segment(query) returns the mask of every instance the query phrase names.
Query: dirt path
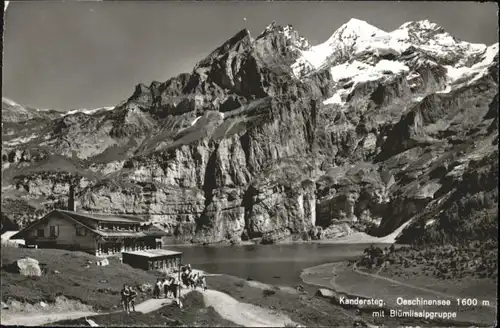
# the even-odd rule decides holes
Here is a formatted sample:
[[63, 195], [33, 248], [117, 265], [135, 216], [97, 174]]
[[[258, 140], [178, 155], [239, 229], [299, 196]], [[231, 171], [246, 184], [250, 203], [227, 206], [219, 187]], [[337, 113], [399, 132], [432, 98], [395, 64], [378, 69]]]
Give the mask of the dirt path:
[[246, 327], [260, 327], [264, 326], [271, 327], [283, 327], [287, 324], [296, 325], [293, 321], [286, 316], [278, 312], [269, 310], [255, 305], [239, 302], [239, 301], [224, 293], [213, 290], [207, 290], [203, 292], [204, 299], [206, 306], [211, 306], [225, 319]]
[[[42, 313], [30, 315], [25, 313], [2, 313], [1, 324], [6, 325], [35, 326], [39, 326], [54, 322], [65, 320], [72, 320], [84, 317], [89, 317], [113, 313], [122, 311], [105, 312], [75, 311], [69, 312]], [[165, 306], [172, 304], [173, 298], [167, 299], [149, 299], [136, 305], [135, 309], [137, 312], [148, 313], [155, 311]], [[192, 291], [189, 289], [183, 289], [181, 295], [185, 295]]]
[[19, 314], [11, 317], [7, 315], [1, 320], [1, 324], [4, 325], [15, 326], [13, 325], [26, 326], [39, 326], [58, 321], [76, 319], [84, 317], [99, 315], [99, 313], [93, 312], [74, 311], [72, 312], [55, 313], [43, 314], [31, 315]]
[[[247, 303], [242, 303], [228, 295], [224, 293], [213, 290], [208, 290], [203, 292], [205, 302], [207, 306], [211, 306], [223, 317], [228, 320], [243, 326], [250, 327], [260, 327], [264, 326], [273, 327], [282, 327], [288, 324], [294, 324], [294, 322], [286, 316], [278, 312], [267, 309]], [[28, 315], [23, 313], [7, 314], [3, 313], [1, 323], [3, 325], [39, 326], [63, 320], [72, 320], [84, 317], [91, 317], [110, 313], [111, 312], [102, 313], [77, 311], [71, 312], [47, 313], [40, 314]], [[135, 306], [136, 312], [149, 313], [155, 311], [165, 306], [172, 304], [173, 299], [149, 299]], [[192, 290], [187, 289], [183, 289], [182, 295], [185, 295]]]
[[[444, 297], [449, 298], [461, 298], [460, 296], [454, 295], [449, 294], [430, 289], [413, 285], [406, 283], [393, 279], [386, 277], [381, 276], [377, 274], [374, 274], [362, 271], [359, 268], [358, 270], [356, 264], [354, 264], [353, 268], [357, 273], [377, 279], [381, 279], [389, 282], [395, 284], [414, 289], [434, 294], [435, 295]], [[496, 306], [490, 305], [484, 305], [484, 306], [492, 308], [496, 308]]]
[[[149, 299], [141, 303], [136, 305], [135, 308], [136, 312], [147, 313], [149, 313], [157, 310], [165, 306], [172, 304], [174, 300], [173, 298], [167, 298], [165, 299]], [[185, 296], [186, 295], [192, 291], [191, 289], [186, 289], [182, 288], [181, 296]]]

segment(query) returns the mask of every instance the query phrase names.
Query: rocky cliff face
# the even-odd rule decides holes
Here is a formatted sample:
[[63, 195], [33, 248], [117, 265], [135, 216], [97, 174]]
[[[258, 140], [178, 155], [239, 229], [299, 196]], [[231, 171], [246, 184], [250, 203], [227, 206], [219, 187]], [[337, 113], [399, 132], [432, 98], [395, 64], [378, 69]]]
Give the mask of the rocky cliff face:
[[[77, 187], [81, 210], [141, 215], [158, 224], [182, 241], [206, 243], [262, 237], [269, 242], [289, 236], [335, 237], [358, 229], [380, 237], [411, 221], [400, 237], [406, 242], [451, 240], [456, 236], [478, 238], [498, 230], [494, 201], [498, 193], [498, 43], [489, 47], [456, 40], [435, 24], [427, 21], [410, 22], [389, 33], [353, 18], [322, 44], [313, 47], [291, 27], [272, 24], [254, 40], [248, 30], [242, 30], [196, 65], [191, 73], [182, 74], [167, 81], [138, 85], [129, 99], [114, 107], [88, 111], [74, 111], [63, 117], [16, 117], [3, 122], [10, 125], [4, 134], [2, 210], [19, 220], [29, 220], [64, 201], [71, 184]], [[485, 221], [489, 227], [467, 234], [477, 223]]]

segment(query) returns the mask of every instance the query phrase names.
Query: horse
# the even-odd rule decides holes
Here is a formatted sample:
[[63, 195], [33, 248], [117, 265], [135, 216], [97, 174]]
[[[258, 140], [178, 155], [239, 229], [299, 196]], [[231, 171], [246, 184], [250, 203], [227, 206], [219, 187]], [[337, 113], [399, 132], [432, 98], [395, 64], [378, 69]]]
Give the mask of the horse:
[[200, 274], [191, 272], [187, 274], [184, 274], [181, 276], [183, 283], [186, 287], [192, 288], [196, 288], [197, 282], [199, 278], [199, 275]]
[[190, 286], [194, 289], [196, 290], [199, 287], [205, 290], [207, 289], [206, 282], [206, 278], [205, 276], [201, 276], [198, 274], [196, 274], [190, 281]]
[[204, 276], [198, 276], [198, 278], [197, 280], [195, 290], [198, 286], [200, 287], [204, 290], [207, 290], [206, 281], [206, 277]]
[[196, 288], [198, 284], [199, 277], [198, 272], [197, 274], [193, 274], [189, 276], [189, 284], [191, 288], [196, 289]]
[[185, 272], [184, 271], [181, 275], [181, 280], [182, 284], [186, 286], [187, 288], [189, 285], [189, 274]]

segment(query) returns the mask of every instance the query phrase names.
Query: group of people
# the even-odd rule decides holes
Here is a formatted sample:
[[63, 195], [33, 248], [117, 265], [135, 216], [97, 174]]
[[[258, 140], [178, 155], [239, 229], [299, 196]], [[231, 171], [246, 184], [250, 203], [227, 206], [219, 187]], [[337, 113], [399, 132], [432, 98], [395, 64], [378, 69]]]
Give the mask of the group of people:
[[135, 311], [135, 304], [136, 298], [138, 294], [134, 287], [124, 284], [123, 288], [121, 291], [121, 301], [124, 311], [128, 314], [131, 308], [134, 313]]
[[200, 273], [194, 273], [193, 269], [192, 271], [190, 264], [182, 268], [181, 278], [182, 280], [183, 285], [195, 289], [199, 287], [203, 288], [203, 290], [207, 290], [206, 277], [203, 275], [198, 274]]
[[177, 278], [169, 276], [165, 277], [167, 278], [162, 279], [158, 278], [153, 290], [153, 297], [155, 298], [159, 298], [163, 291], [164, 298], [168, 298], [169, 296], [173, 296], [173, 298], [177, 299], [177, 295], [179, 286], [179, 282]]
[[[174, 276], [168, 276], [162, 279], [158, 277], [153, 289], [153, 297], [157, 299], [162, 297], [166, 298], [173, 297], [177, 304], [181, 305], [178, 294], [182, 283], [183, 287], [196, 289], [198, 287], [204, 288], [202, 289], [207, 291], [206, 276], [194, 272], [189, 264], [181, 268], [181, 282]], [[138, 294], [134, 287], [125, 284], [121, 292], [121, 302], [124, 310], [127, 314], [131, 312], [130, 309], [135, 313], [135, 302]]]
[[[160, 298], [163, 293], [163, 297], [167, 298], [171, 296], [177, 300], [179, 289], [181, 285], [176, 276], [167, 276], [165, 279], [158, 278], [155, 284], [153, 292], [153, 298]], [[197, 287], [201, 287], [205, 290], [207, 289], [206, 284], [206, 277], [198, 273], [194, 273], [189, 264], [181, 268], [181, 281], [183, 286], [187, 288], [191, 288], [196, 289]]]

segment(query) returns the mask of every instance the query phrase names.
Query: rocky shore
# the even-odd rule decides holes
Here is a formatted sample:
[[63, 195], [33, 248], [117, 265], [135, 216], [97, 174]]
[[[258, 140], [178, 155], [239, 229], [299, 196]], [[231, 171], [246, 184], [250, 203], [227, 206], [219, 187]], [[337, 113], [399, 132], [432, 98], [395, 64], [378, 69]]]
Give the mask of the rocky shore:
[[[399, 265], [388, 260], [386, 268], [376, 257], [370, 269], [366, 268], [367, 257], [354, 261], [325, 264], [305, 269], [301, 275], [301, 279], [306, 283], [320, 287], [319, 295], [328, 299], [333, 303], [346, 308], [357, 310], [362, 317], [378, 324], [396, 323], [398, 318], [390, 318], [391, 310], [436, 311], [440, 313], [445, 310], [455, 314], [455, 318], [446, 320], [437, 318], [430, 323], [426, 322], [421, 326], [438, 325], [468, 326], [472, 325], [483, 326], [490, 326], [496, 315], [496, 299], [495, 288], [497, 282], [494, 276], [479, 275], [479, 279], [460, 274], [454, 274], [445, 278], [441, 275], [430, 275], [426, 272], [424, 262], [428, 251], [436, 255], [440, 253], [439, 248], [431, 250], [422, 250], [423, 256], [407, 260], [410, 265], [405, 265], [405, 260]], [[419, 299], [448, 301], [450, 305], [445, 308], [432, 306], [402, 306], [397, 299], [413, 300]], [[383, 307], [379, 304], [355, 305], [344, 303], [345, 299], [360, 300], [379, 300], [383, 302]], [[477, 307], [464, 307], [456, 303], [458, 299], [475, 299], [483, 302]], [[402, 255], [408, 253], [408, 248], [402, 247], [394, 252]], [[373, 313], [379, 313], [374, 320]], [[470, 276], [474, 271], [468, 270]]]

